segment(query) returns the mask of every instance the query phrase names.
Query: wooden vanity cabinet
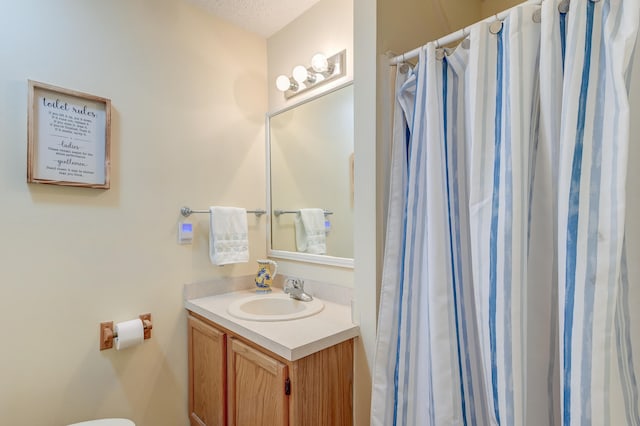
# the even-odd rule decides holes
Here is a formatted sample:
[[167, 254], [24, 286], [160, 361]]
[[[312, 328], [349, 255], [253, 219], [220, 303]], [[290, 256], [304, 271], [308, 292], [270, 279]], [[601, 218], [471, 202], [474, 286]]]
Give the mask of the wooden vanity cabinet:
[[226, 337], [224, 333], [204, 322], [192, 316], [188, 316], [188, 349], [189, 392], [189, 417], [191, 426], [203, 426], [226, 425], [226, 388], [225, 384], [226, 372]]
[[227, 425], [232, 426], [352, 426], [353, 352], [353, 339], [343, 342], [295, 361], [289, 361], [195, 314], [189, 313], [189, 409], [191, 426]]
[[286, 381], [288, 377], [286, 365], [245, 344], [234, 338], [230, 338], [228, 352], [228, 373], [227, 378], [228, 394], [228, 413], [229, 425], [288, 425], [288, 407]]

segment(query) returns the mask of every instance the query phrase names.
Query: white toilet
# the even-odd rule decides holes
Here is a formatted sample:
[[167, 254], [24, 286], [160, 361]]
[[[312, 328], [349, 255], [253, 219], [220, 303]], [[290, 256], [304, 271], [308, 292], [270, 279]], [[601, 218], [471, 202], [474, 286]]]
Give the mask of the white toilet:
[[135, 423], [130, 420], [126, 419], [118, 418], [114, 418], [110, 419], [105, 419], [91, 420], [72, 424], [67, 426], [135, 426]]

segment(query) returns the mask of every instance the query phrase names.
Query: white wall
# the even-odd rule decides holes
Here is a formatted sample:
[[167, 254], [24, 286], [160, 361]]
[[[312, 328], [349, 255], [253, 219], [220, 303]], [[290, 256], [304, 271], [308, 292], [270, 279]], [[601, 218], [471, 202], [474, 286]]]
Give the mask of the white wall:
[[[99, 1], [91, 0], [0, 0], [0, 180], [2, 237], [0, 241], [0, 321], [4, 341], [0, 353], [0, 425], [60, 425], [98, 416], [121, 416], [133, 419], [138, 425], [187, 425], [187, 389], [186, 324], [181, 295], [183, 283], [254, 273], [256, 258], [265, 256], [265, 220], [249, 217], [252, 261], [246, 265], [215, 267], [208, 262], [206, 215], [195, 216], [196, 236], [193, 246], [176, 245], [176, 230], [181, 205], [202, 209], [212, 204], [265, 207], [264, 114], [267, 108], [266, 41], [235, 28], [177, 0]], [[26, 184], [27, 78], [112, 99], [112, 187], [109, 191]], [[119, 352], [98, 350], [98, 328], [100, 321], [124, 321], [150, 311], [154, 320], [153, 338], [139, 347]]]
[[365, 426], [369, 424], [371, 396], [371, 372], [374, 356], [378, 299], [378, 243], [382, 230], [377, 228], [377, 223], [376, 150], [376, 120], [377, 101], [376, 89], [377, 67], [377, 30], [378, 20], [376, 0], [354, 0], [354, 50], [355, 54], [354, 75], [354, 95], [355, 113], [354, 124], [356, 157], [355, 162], [355, 205], [354, 209], [355, 223], [354, 229], [355, 241], [354, 249], [355, 255], [354, 291], [360, 324], [361, 338], [357, 343], [355, 357], [355, 386], [356, 390], [354, 404], [356, 425]]

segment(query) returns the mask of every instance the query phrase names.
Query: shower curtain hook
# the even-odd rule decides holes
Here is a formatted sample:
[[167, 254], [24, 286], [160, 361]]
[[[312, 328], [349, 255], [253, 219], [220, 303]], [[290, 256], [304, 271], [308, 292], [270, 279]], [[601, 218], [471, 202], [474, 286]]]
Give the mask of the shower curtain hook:
[[439, 39], [436, 39], [435, 43], [436, 45], [436, 49], [439, 49], [440, 48]]
[[496, 20], [489, 25], [489, 30], [492, 34], [497, 35], [502, 30], [503, 24], [501, 20], [499, 18], [497, 13], [495, 16]]

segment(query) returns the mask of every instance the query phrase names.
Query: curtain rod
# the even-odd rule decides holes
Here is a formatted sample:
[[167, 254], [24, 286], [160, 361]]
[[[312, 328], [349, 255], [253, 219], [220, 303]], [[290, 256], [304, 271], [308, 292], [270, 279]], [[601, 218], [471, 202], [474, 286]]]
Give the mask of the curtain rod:
[[[471, 26], [463, 28], [436, 40], [435, 43], [439, 46], [444, 46], [446, 45], [462, 39], [469, 35], [471, 28], [485, 22], [491, 22], [495, 20], [502, 20], [506, 18], [511, 11], [524, 5], [540, 5], [543, 0], [528, 0], [504, 11], [489, 17], [471, 25]], [[390, 59], [390, 65], [396, 65], [418, 56], [423, 45], [408, 52], [394, 57]]]

